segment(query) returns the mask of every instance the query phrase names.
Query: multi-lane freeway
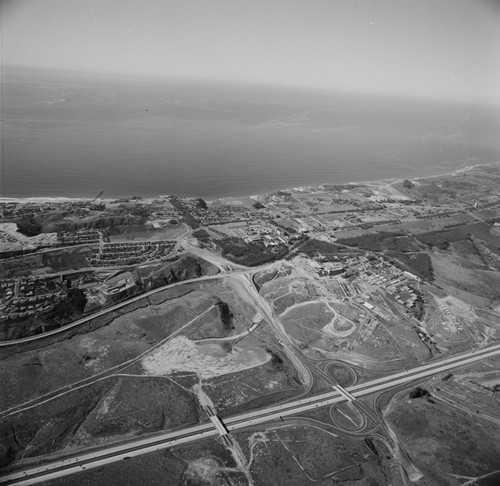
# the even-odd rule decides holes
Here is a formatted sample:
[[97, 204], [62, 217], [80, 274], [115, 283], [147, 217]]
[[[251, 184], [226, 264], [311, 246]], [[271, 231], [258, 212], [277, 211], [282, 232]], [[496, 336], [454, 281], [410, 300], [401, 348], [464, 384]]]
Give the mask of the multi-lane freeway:
[[[226, 428], [231, 432], [281, 419], [348, 400], [350, 396], [356, 399], [366, 395], [386, 390], [448, 371], [454, 368], [471, 364], [482, 360], [500, 355], [500, 344], [476, 350], [446, 358], [402, 372], [400, 372], [349, 387], [346, 394], [335, 389], [330, 392], [233, 416], [223, 418]], [[132, 457], [207, 438], [216, 437], [218, 433], [211, 422], [191, 427], [100, 449], [57, 460], [43, 465], [22, 470], [14, 470], [0, 477], [0, 484], [31, 485], [94, 468]]]

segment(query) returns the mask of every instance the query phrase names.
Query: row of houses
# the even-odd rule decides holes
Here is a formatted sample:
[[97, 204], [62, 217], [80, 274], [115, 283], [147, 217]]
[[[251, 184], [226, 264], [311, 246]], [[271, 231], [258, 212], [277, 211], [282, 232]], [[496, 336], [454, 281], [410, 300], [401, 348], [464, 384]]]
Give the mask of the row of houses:
[[100, 234], [97, 230], [89, 229], [82, 229], [77, 231], [67, 232], [59, 232], [57, 235], [57, 243], [61, 245], [72, 245], [90, 243], [98, 243], [100, 240]]
[[89, 259], [90, 263], [94, 266], [128, 265], [144, 263], [150, 261], [160, 260], [168, 256], [175, 246], [175, 242], [168, 240], [163, 240], [159, 241], [136, 242], [124, 243], [106, 243], [100, 247], [92, 249], [92, 255]]

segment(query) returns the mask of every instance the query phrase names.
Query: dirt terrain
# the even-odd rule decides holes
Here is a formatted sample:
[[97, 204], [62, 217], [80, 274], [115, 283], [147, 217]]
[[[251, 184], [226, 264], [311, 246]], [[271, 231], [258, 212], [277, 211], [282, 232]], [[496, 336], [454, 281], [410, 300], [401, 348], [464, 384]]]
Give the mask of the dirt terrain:
[[[83, 335], [33, 351], [14, 355], [1, 362], [6, 372], [0, 375], [2, 394], [0, 407], [4, 412], [0, 449], [3, 465], [22, 455], [27, 459], [41, 454], [117, 440], [138, 435], [197, 423], [200, 419], [199, 396], [195, 386], [202, 385], [204, 392], [220, 411], [247, 410], [252, 406], [294, 396], [300, 391], [295, 371], [283, 354], [277, 351], [277, 343], [266, 322], [258, 318], [251, 334], [248, 330], [256, 318], [254, 309], [239, 297], [230, 282], [221, 281], [217, 284], [188, 284], [160, 292], [115, 316], [105, 325]], [[73, 382], [82, 385], [73, 390]]]
[[[352, 400], [350, 387], [394, 375], [412, 378], [411, 368], [445, 360], [465, 351], [476, 360], [484, 347], [497, 344], [500, 337], [500, 207], [498, 203], [500, 168], [488, 166], [430, 178], [296, 188], [240, 200], [216, 201], [166, 196], [155, 200], [134, 199], [97, 203], [64, 203], [65, 211], [40, 209], [34, 222], [22, 221], [24, 232], [60, 229], [72, 246], [90, 236], [91, 243], [37, 252], [30, 247], [20, 252], [17, 245], [3, 255], [2, 310], [5, 321], [22, 312], [8, 310], [14, 301], [18, 309], [35, 305], [42, 289], [81, 296], [78, 314], [67, 312], [67, 322], [137, 296], [137, 300], [56, 335], [0, 348], [0, 475], [16, 466], [18, 470], [86, 450], [132, 441], [198, 424], [211, 424], [210, 416], [215, 413], [231, 431], [227, 434], [218, 426], [220, 436], [121, 461], [44, 484], [48, 486], [105, 484], [114, 485], [160, 484], [248, 486], [252, 485], [439, 486], [492, 486], [500, 476], [500, 358], [488, 359], [427, 378], [378, 391]], [[93, 246], [103, 245], [108, 238], [114, 243], [169, 239], [171, 252], [141, 263], [90, 268]], [[286, 402], [305, 400], [325, 392], [334, 402], [306, 411], [298, 406], [293, 414], [279, 412], [266, 423], [246, 422], [244, 429], [233, 429], [227, 417]], [[12, 320], [6, 336], [48, 330], [39, 315], [32, 313], [25, 331]], [[25, 211], [10, 203], [3, 208], [9, 214]], [[42, 276], [47, 280], [44, 285], [24, 283]], [[138, 294], [169, 286], [145, 298]], [[4, 245], [14, 237], [4, 232]]]
[[[494, 390], [500, 383], [500, 375], [498, 371], [498, 358], [476, 366], [440, 376], [420, 385], [425, 392], [423, 396], [411, 399], [411, 394], [415, 387], [406, 389], [395, 395], [383, 413], [391, 424], [410, 455], [411, 459], [424, 476], [417, 484], [421, 486], [462, 485], [465, 481], [500, 472], [500, 416]], [[484, 484], [480, 480], [476, 484]]]

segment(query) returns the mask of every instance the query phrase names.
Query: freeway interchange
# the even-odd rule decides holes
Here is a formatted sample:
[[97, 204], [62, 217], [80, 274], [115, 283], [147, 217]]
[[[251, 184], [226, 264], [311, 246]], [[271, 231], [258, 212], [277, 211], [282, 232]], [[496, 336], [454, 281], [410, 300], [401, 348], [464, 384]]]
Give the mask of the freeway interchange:
[[[8, 342], [0, 342], [0, 346], [6, 346], [39, 340], [81, 325], [92, 319], [121, 308], [171, 287], [197, 282], [210, 281], [230, 277], [239, 294], [249, 301], [268, 323], [287, 357], [293, 365], [305, 391], [300, 398], [236, 415], [220, 417], [229, 434], [261, 425], [295, 419], [304, 413], [350, 401], [356, 402], [364, 396], [388, 391], [460, 367], [500, 355], [500, 344], [451, 356], [409, 369], [343, 388], [301, 353], [269, 303], [258, 291], [252, 279], [256, 272], [272, 266], [266, 265], [250, 270], [245, 267], [231, 263], [219, 256], [207, 251], [196, 248], [183, 240], [178, 243], [189, 251], [217, 266], [222, 273], [211, 276], [205, 276], [179, 282], [158, 288], [102, 310], [95, 314], [48, 333]], [[24, 468], [21, 463], [11, 469], [6, 469], [0, 480], [0, 485], [7, 484], [29, 485], [67, 476], [87, 470], [103, 467], [108, 464], [157, 451], [207, 439], [219, 437], [219, 433], [211, 421], [201, 424], [170, 431], [120, 443], [61, 457], [55, 460], [40, 465]], [[311, 394], [315, 377], [319, 377], [331, 386], [331, 391], [318, 394]], [[18, 407], [0, 412], [0, 416], [19, 412], [38, 405], [38, 400], [34, 398], [33, 403], [27, 402], [25, 408]], [[66, 387], [61, 393], [68, 393], [88, 383], [81, 382]], [[400, 454], [401, 463], [405, 462], [405, 454]], [[95, 375], [87, 380], [96, 380]], [[377, 420], [384, 427], [383, 421]]]
[[[379, 378], [360, 384], [354, 385], [343, 391], [335, 389], [330, 392], [260, 409], [246, 413], [222, 418], [227, 429], [230, 432], [279, 420], [323, 407], [334, 405], [349, 400], [356, 400], [366, 395], [387, 390], [432, 376], [462, 366], [500, 355], [500, 343], [480, 350], [476, 350], [435, 361], [418, 367]], [[103, 448], [98, 450], [60, 459], [56, 461], [28, 469], [11, 472], [0, 478], [0, 484], [30, 485], [94, 468], [98, 468], [110, 463], [199, 440], [217, 437], [218, 433], [212, 423], [207, 423], [147, 438], [142, 438], [120, 445]]]

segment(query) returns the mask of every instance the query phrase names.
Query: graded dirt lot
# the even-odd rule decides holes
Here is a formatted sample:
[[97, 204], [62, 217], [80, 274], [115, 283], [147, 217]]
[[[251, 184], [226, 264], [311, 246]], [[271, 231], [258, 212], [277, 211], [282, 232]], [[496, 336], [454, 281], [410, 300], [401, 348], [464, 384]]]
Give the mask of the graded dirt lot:
[[[46, 452], [56, 452], [62, 447], [80, 447], [199, 422], [200, 393], [221, 412], [232, 410], [248, 410], [253, 406], [269, 404], [298, 395], [301, 390], [296, 372], [278, 346], [274, 333], [250, 303], [240, 298], [237, 289], [231, 279], [217, 282], [181, 285], [155, 294], [104, 318], [97, 329], [34, 351], [17, 354], [3, 360], [2, 364], [7, 372], [0, 375], [0, 383], [3, 391], [0, 404], [4, 437], [11, 437], [0, 448], [4, 464], [23, 454], [27, 458]], [[195, 385], [203, 388], [202, 392], [195, 389]]]
[[[302, 485], [397, 486], [411, 482], [417, 486], [497, 486], [500, 472], [500, 358], [486, 360], [407, 384], [400, 384], [352, 401], [342, 391], [345, 401], [304, 412], [302, 407], [257, 426], [254, 420], [237, 430], [229, 425], [229, 416], [331, 392], [339, 384], [346, 387], [398, 373], [411, 379], [410, 368], [434, 360], [444, 362], [462, 350], [479, 359], [478, 349], [498, 341], [500, 334], [500, 210], [498, 204], [499, 167], [425, 179], [289, 189], [232, 204], [231, 209], [221, 200], [211, 209], [201, 200], [176, 199], [179, 213], [165, 200], [148, 208], [137, 199], [116, 203], [122, 220], [108, 219], [111, 241], [179, 239], [170, 245], [180, 253], [131, 268], [88, 269], [90, 246], [5, 257], [3, 276], [33, 275], [63, 271], [66, 289], [87, 291], [82, 312], [92, 312], [108, 304], [168, 285], [161, 291], [54, 336], [1, 349], [0, 398], [0, 476], [8, 465], [20, 461], [19, 469], [70, 454], [198, 424], [212, 426], [209, 416], [214, 412], [232, 431], [219, 437], [125, 460], [46, 484], [55, 486], [165, 484], [192, 486]], [[68, 224], [86, 228], [106, 226], [110, 209], [99, 203], [86, 212], [79, 206]], [[223, 254], [260, 266], [255, 270], [228, 263], [211, 242], [224, 235]], [[40, 212], [48, 225], [58, 225], [61, 214]], [[8, 283], [4, 295], [16, 295], [16, 284]], [[199, 231], [177, 223], [182, 216]], [[275, 262], [263, 264], [264, 253]]]
[[281, 319], [287, 331], [293, 336], [305, 342], [309, 339], [315, 340], [315, 335], [320, 332], [329, 324], [334, 320], [335, 312], [326, 302], [315, 301], [317, 302], [308, 302], [288, 308], [285, 312], [281, 314]]
[[65, 385], [94, 375], [138, 357], [160, 341], [167, 338], [175, 331], [192, 321], [192, 325], [204, 325], [193, 320], [205, 311], [211, 310], [217, 299], [207, 293], [194, 291], [181, 297], [169, 299], [167, 290], [162, 297], [156, 294], [156, 305], [151, 305], [147, 298], [132, 308], [124, 310], [107, 325], [84, 335], [75, 336], [70, 340], [48, 346], [35, 351], [18, 354], [6, 359], [2, 363], [6, 372], [0, 375], [1, 388], [7, 391], [0, 399], [0, 410], [48, 392]]
[[264, 364], [271, 359], [271, 355], [261, 348], [248, 349], [234, 348], [229, 352], [221, 344], [197, 344], [182, 335], [172, 339], [143, 358], [141, 362], [146, 374], [156, 376], [168, 375], [178, 371], [190, 372], [198, 375], [201, 379], [205, 379], [253, 368]]
[[[259, 292], [272, 306], [288, 335], [306, 348], [324, 353], [324, 357], [336, 358], [339, 353], [343, 353], [341, 358], [349, 362], [358, 363], [373, 359], [393, 370], [406, 360], [422, 362], [431, 356], [429, 348], [417, 334], [413, 325], [390, 307], [377, 290], [370, 295], [371, 302], [377, 306], [379, 314], [368, 314], [366, 308], [344, 298], [341, 287], [346, 281], [341, 278], [319, 279], [315, 276], [316, 272], [309, 259], [301, 258], [295, 267], [291, 267], [286, 264], [276, 265], [268, 271], [257, 274], [255, 280], [260, 288]], [[360, 280], [358, 286], [365, 285]]]
[[211, 378], [203, 381], [204, 392], [208, 395], [219, 412], [225, 414], [237, 414], [255, 408], [273, 404], [281, 400], [289, 399], [300, 395], [303, 390], [298, 379], [296, 371], [282, 353], [268, 352], [269, 359], [265, 364], [243, 371]]

